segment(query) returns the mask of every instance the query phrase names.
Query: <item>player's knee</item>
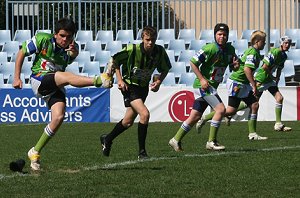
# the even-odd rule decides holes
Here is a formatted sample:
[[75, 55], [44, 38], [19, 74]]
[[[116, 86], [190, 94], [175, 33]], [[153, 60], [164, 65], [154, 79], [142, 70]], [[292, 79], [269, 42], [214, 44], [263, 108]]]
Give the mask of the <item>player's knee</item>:
[[148, 110], [143, 111], [142, 113], [140, 113], [139, 117], [140, 115], [140, 119], [142, 123], [148, 123], [148, 122], [150, 118], [150, 114]]

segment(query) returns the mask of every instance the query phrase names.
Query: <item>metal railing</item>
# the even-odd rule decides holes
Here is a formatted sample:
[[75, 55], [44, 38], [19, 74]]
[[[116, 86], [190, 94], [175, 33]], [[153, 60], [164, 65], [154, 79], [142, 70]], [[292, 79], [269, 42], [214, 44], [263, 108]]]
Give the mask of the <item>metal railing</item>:
[[[99, 30], [112, 30], [116, 32], [121, 29], [132, 29], [136, 35], [138, 30], [146, 25], [152, 25], [158, 29], [165, 28], [174, 28], [177, 35], [180, 29], [187, 28], [195, 28], [197, 38], [202, 29], [212, 29], [217, 22], [224, 22], [228, 24], [231, 29], [237, 29], [239, 36], [244, 29], [279, 29], [283, 35], [285, 29], [300, 28], [299, 13], [300, 7], [299, 0], [196, 0], [144, 0], [118, 1], [108, 0], [104, 1], [96, 0], [67, 0], [69, 1], [53, 0], [44, 1], [36, 0], [6, 0], [6, 29], [10, 29], [13, 33], [18, 29], [30, 29], [33, 35], [37, 29], [47, 29], [54, 30], [54, 24], [57, 19], [68, 16], [74, 19], [77, 23], [78, 29], [83, 30], [93, 30], [94, 34]], [[266, 16], [270, 18], [269, 25], [266, 19]]]

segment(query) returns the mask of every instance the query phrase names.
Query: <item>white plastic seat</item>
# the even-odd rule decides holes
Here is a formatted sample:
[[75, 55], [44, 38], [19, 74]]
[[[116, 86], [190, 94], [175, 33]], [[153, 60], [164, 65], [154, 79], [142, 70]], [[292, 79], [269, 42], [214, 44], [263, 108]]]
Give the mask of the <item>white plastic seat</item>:
[[164, 47], [164, 41], [162, 40], [157, 39], [155, 43], [156, 44], [161, 46]]
[[93, 39], [93, 32], [90, 30], [78, 30], [75, 37], [75, 41], [80, 41], [80, 42], [82, 46], [81, 47], [80, 45], [81, 49], [83, 49], [88, 41], [92, 41]]
[[280, 30], [278, 29], [271, 29], [270, 32], [270, 45], [271, 43], [273, 47], [279, 47], [280, 45], [279, 41], [280, 39]]
[[111, 53], [111, 55], [113, 55], [118, 52], [122, 50], [122, 42], [120, 41], [111, 41], [107, 43], [105, 47], [106, 52], [107, 51], [110, 51]]
[[191, 43], [191, 40], [195, 40], [196, 39], [195, 34], [195, 29], [191, 28], [193, 29], [180, 29], [179, 32], [177, 40], [178, 39], [182, 39], [186, 42], [184, 43], [188, 45]]
[[178, 57], [179, 55], [182, 51], [185, 51], [185, 41], [181, 39], [178, 39], [174, 40], [170, 40], [168, 47], [168, 50], [174, 50], [175, 57]]
[[74, 74], [79, 75], [80, 74], [79, 69], [79, 67], [78, 62], [72, 62], [71, 64], [67, 66], [65, 71], [68, 72], [70, 72]]
[[247, 43], [250, 43], [250, 39], [252, 34], [255, 30], [251, 29], [247, 29], [243, 30], [241, 35], [241, 39], [245, 39], [249, 42]]
[[33, 63], [32, 62], [24, 61], [22, 65], [21, 73], [25, 74], [24, 75], [25, 80], [26, 79], [30, 79], [30, 76], [32, 72], [31, 69]]
[[83, 51], [88, 51], [90, 52], [90, 56], [93, 57], [94, 57], [97, 51], [102, 51], [102, 49], [101, 45], [102, 45], [101, 41], [87, 41], [87, 43], [86, 43]]
[[207, 42], [205, 43], [210, 43], [214, 41], [214, 33], [212, 29], [204, 29], [202, 30], [201, 30], [199, 38], [199, 40], [204, 40]]
[[2, 47], [6, 41], [7, 42], [12, 41], [11, 38], [11, 31], [9, 30], [0, 30], [0, 49], [1, 51]]
[[300, 66], [300, 49], [290, 49], [287, 53], [288, 58], [286, 59], [291, 60], [293, 60], [294, 64], [295, 68], [296, 67]]
[[172, 68], [168, 71], [174, 73], [174, 75], [176, 78], [180, 78], [180, 77], [182, 73], [186, 73], [186, 67], [185, 62], [172, 62], [171, 65], [172, 63]]
[[278, 83], [278, 87], [285, 87], [286, 85], [285, 77], [285, 73], [283, 72], [281, 72], [280, 78]]
[[112, 30], [99, 30], [96, 35], [95, 40], [100, 41], [101, 41], [101, 43], [106, 45], [109, 41], [110, 42], [114, 40], [114, 35]]
[[196, 75], [194, 73], [190, 72], [191, 73], [182, 73], [179, 80], [178, 84], [183, 84], [187, 86], [193, 86], [195, 78], [196, 78]]
[[282, 72], [284, 72], [286, 78], [287, 77], [291, 77], [295, 76], [295, 72], [294, 61], [292, 60], [286, 60], [284, 64], [284, 69], [283, 67]]
[[7, 52], [0, 52], [0, 62], [7, 62], [8, 60]]
[[232, 42], [231, 43], [237, 40], [238, 39], [237, 36], [237, 30], [229, 30], [228, 42]]
[[19, 50], [19, 42], [17, 41], [9, 41], [5, 42], [2, 48], [3, 53], [4, 52], [7, 52], [7, 55], [9, 59], [14, 55], [12, 54], [17, 54]]
[[18, 41], [19, 43], [19, 45], [23, 44], [21, 43], [27, 40], [30, 40], [31, 38], [31, 30], [16, 30], [14, 36], [13, 41]]
[[176, 86], [175, 76], [174, 73], [171, 72], [170, 71], [162, 82], [162, 85], [167, 86]]
[[239, 39], [237, 40], [233, 42], [232, 41], [232, 46], [235, 48], [236, 52], [236, 53], [238, 56], [242, 56], [242, 55], [247, 48], [248, 50], [248, 41], [245, 39]]
[[35, 32], [35, 36], [37, 33], [46, 33], [50, 34], [53, 32], [49, 29], [39, 29], [41, 30], [36, 30]]
[[205, 44], [206, 46], [206, 40], [192, 40], [190, 44], [188, 49], [191, 50], [199, 51]]
[[136, 40], [142, 40], [142, 29], [139, 29], [136, 36]]
[[116, 35], [116, 41], [121, 41], [123, 45], [126, 44], [126, 45], [130, 43], [134, 43], [133, 42], [134, 39], [133, 30], [118, 30], [118, 31]]
[[89, 51], [81, 51], [75, 59], [74, 61], [77, 62], [79, 67], [82, 68], [86, 62], [90, 62], [91, 60], [91, 55]]
[[168, 56], [171, 63], [174, 62], [176, 62], [175, 58], [175, 54], [174, 50], [166, 50], [166, 52]]
[[15, 62], [2, 62], [4, 63], [0, 63], [0, 73], [2, 73], [5, 80], [7, 80], [9, 77], [9, 75], [14, 74], [15, 70]]
[[100, 62], [99, 63], [99, 65], [101, 73], [102, 73], [110, 59], [111, 59], [111, 52], [109, 51], [98, 51], [98, 53], [97, 51], [93, 60], [94, 61]]
[[298, 39], [300, 39], [300, 29], [285, 29], [284, 34], [286, 36], [288, 36], [292, 39], [292, 43], [296, 43], [294, 42]]
[[188, 71], [190, 70], [190, 59], [195, 55], [196, 51], [194, 50], [184, 50], [186, 51], [182, 51], [179, 55], [177, 61], [178, 62], [184, 62], [187, 69], [185, 70]]
[[169, 46], [168, 45], [170, 41], [171, 40], [175, 40], [175, 30], [173, 29], [160, 29], [158, 32], [158, 34], [157, 39], [159, 40], [163, 40], [165, 45], [165, 46]]
[[90, 61], [92, 62], [87, 62], [84, 66], [82, 70], [82, 73], [87, 73], [88, 75], [88, 76], [92, 77], [96, 75], [99, 75], [100, 73], [100, 66], [98, 61]]

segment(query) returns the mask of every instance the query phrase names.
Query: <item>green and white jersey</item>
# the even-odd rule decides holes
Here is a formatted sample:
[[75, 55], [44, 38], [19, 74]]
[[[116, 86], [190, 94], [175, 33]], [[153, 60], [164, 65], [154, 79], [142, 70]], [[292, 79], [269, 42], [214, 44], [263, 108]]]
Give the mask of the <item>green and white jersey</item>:
[[244, 68], [247, 67], [249, 67], [254, 75], [255, 70], [259, 67], [259, 65], [261, 60], [261, 56], [258, 50], [252, 47], [249, 47], [244, 53], [241, 59], [241, 61], [240, 66], [238, 70], [233, 72], [232, 73], [229, 78], [232, 80], [239, 82], [243, 84], [248, 84], [249, 82], [244, 72]]
[[[38, 33], [30, 40], [24, 41], [22, 44], [22, 50], [26, 56], [33, 54], [35, 54], [35, 58], [33, 62], [32, 71], [32, 77], [39, 78], [50, 72], [65, 71], [68, 64], [72, 63], [75, 58], [70, 57], [67, 52], [64, 48], [60, 48], [56, 43], [53, 34], [43, 33]], [[78, 49], [78, 46], [75, 42], [75, 44]]]
[[[235, 50], [235, 49], [230, 43], [226, 43], [226, 45], [224, 49], [220, 48], [217, 44], [218, 43], [211, 43], [202, 47], [202, 49], [197, 52], [191, 59], [190, 61], [198, 67], [201, 73], [208, 81], [210, 85], [216, 89], [217, 89], [218, 85], [222, 82], [225, 71], [228, 65], [232, 63], [233, 61], [233, 57], [236, 57]], [[196, 78], [193, 85], [194, 88], [201, 88], [201, 84], [199, 79], [197, 78]]]
[[172, 66], [171, 65], [169, 58], [164, 48], [159, 45], [155, 45], [153, 51], [151, 55], [147, 55], [143, 46], [144, 42], [139, 44], [131, 44], [126, 47], [120, 52], [113, 55], [113, 59], [118, 67], [122, 67], [122, 76], [124, 81], [129, 84], [132, 84], [143, 87], [149, 86], [149, 83], [151, 79], [151, 76], [155, 69], [160, 73], [164, 72], [168, 72]]
[[267, 55], [267, 56], [264, 57], [263, 62], [265, 64], [268, 66], [269, 71], [265, 71], [262, 67], [259, 68], [255, 76], [256, 81], [260, 82], [261, 83], [265, 83], [273, 81], [272, 74], [271, 76], [269, 72], [270, 70], [271, 74], [277, 69], [283, 69], [284, 65], [284, 61], [285, 62], [287, 58], [287, 54], [283, 51], [282, 51], [278, 48], [272, 48]]

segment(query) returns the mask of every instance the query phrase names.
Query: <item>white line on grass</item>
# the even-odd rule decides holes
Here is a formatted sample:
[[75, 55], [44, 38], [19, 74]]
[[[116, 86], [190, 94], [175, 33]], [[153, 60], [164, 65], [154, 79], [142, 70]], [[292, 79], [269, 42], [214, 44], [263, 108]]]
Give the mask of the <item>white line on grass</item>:
[[227, 151], [221, 152], [214, 152], [206, 154], [186, 154], [181, 156], [165, 157], [152, 157], [148, 159], [144, 160], [132, 160], [123, 162], [106, 164], [103, 166], [83, 167], [83, 170], [87, 170], [87, 171], [91, 170], [104, 169], [111, 169], [119, 166], [123, 166], [135, 164], [145, 162], [154, 161], [167, 160], [171, 160], [184, 157], [207, 157], [224, 155], [241, 154], [252, 152], [257, 152], [264, 151], [262, 152], [281, 150], [287, 150], [300, 148], [300, 144], [299, 146], [295, 146], [277, 147], [261, 149], [256, 149], [252, 151], [243, 150], [237, 151], [225, 152]]
[[[75, 171], [70, 171], [70, 169], [66, 170], [61, 170], [61, 169], [57, 172], [73, 173], [71, 174], [77, 173], [81, 171], [89, 171], [102, 169], [112, 169], [117, 167], [130, 165], [147, 162], [155, 161], [168, 160], [172, 160], [180, 158], [189, 157], [209, 157], [238, 154], [242, 154], [254, 152], [265, 152], [281, 150], [287, 150], [296, 149], [300, 148], [300, 145], [296, 146], [292, 146], [278, 147], [259, 149], [250, 150], [243, 150], [233, 151], [225, 152], [227, 151], [221, 152], [213, 152], [205, 154], [187, 154], [179, 156], [165, 157], [152, 157], [148, 159], [144, 160], [131, 160], [122, 162], [105, 164], [101, 166], [97, 165], [89, 167], [82, 167], [82, 170], [78, 169]], [[33, 174], [27, 174], [15, 173], [11, 175], [0, 174], [0, 180], [2, 180], [16, 177], [21, 176], [36, 176]]]

